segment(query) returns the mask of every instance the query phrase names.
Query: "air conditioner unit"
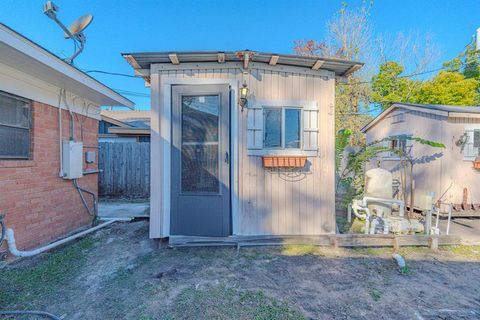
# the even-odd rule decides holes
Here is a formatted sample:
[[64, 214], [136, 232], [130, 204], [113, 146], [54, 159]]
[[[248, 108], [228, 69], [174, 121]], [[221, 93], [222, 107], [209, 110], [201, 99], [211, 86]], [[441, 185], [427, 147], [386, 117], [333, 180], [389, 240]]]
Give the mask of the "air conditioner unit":
[[82, 177], [83, 173], [83, 143], [69, 140], [64, 140], [62, 144], [62, 153], [63, 175], [63, 179], [74, 179]]

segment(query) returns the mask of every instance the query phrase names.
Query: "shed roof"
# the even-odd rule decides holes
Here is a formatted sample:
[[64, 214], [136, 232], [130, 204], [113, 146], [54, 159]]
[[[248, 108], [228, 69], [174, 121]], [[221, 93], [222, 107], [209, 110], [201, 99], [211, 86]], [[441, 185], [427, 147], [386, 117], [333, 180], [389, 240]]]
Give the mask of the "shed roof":
[[339, 76], [345, 76], [356, 71], [362, 67], [364, 63], [333, 58], [304, 56], [259, 52], [247, 50], [241, 51], [195, 51], [173, 52], [151, 52], [123, 53], [122, 55], [135, 70], [150, 69], [150, 64], [162, 64], [201, 63], [216, 62], [220, 63], [231, 62], [240, 62], [245, 63], [245, 57], [248, 56], [246, 63], [253, 62], [265, 63], [274, 66], [292, 66], [315, 70], [322, 69], [332, 71]]
[[110, 106], [125, 106], [133, 109], [134, 103], [107, 86], [80, 70], [74, 66], [67, 63], [51, 52], [0, 22], [0, 62], [26, 74], [51, 84], [57, 87], [65, 89], [79, 96], [84, 97], [99, 105]]
[[447, 117], [468, 117], [474, 115], [480, 115], [480, 106], [458, 106], [446, 105], [424, 104], [395, 103], [392, 106], [382, 112], [370, 122], [360, 130], [365, 133], [367, 131], [373, 126], [384, 118], [384, 117], [395, 109], [405, 109], [414, 111], [418, 111], [426, 113], [435, 114]]

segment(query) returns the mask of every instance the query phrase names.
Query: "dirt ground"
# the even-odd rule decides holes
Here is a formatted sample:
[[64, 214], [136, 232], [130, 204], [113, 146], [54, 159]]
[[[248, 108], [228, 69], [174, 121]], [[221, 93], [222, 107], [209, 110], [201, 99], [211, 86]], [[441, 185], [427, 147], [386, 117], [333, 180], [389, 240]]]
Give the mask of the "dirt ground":
[[148, 225], [146, 221], [118, 223], [55, 251], [32, 258], [16, 261], [0, 269], [0, 309], [45, 310], [67, 319], [480, 319], [480, 247], [448, 247], [435, 254], [424, 248], [404, 248], [401, 253], [406, 257], [408, 268], [401, 273], [391, 258], [391, 249], [335, 249], [289, 245], [279, 248], [204, 248], [159, 249], [154, 242], [147, 239]]

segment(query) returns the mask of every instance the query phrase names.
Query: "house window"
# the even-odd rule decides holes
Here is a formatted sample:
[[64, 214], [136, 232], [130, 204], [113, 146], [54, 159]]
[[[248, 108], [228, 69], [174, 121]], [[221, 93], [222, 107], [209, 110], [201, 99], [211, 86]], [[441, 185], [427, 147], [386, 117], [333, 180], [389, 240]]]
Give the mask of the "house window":
[[266, 149], [301, 149], [301, 108], [281, 107], [263, 107], [264, 131], [264, 135], [263, 144]]
[[465, 160], [472, 160], [476, 158], [476, 157], [480, 155], [480, 129], [472, 128], [468, 128], [470, 129], [465, 130], [465, 136], [466, 136], [464, 145], [462, 146]]
[[396, 137], [389, 140], [389, 144], [388, 147], [393, 150], [397, 150], [395, 151], [388, 152], [386, 156], [386, 158], [398, 159], [402, 155], [410, 154], [412, 146], [408, 144], [408, 140], [406, 137], [400, 136], [401, 137]]
[[0, 92], [0, 159], [28, 159], [30, 154], [30, 135], [31, 119], [30, 108], [31, 104], [30, 101], [25, 99], [2, 92]]

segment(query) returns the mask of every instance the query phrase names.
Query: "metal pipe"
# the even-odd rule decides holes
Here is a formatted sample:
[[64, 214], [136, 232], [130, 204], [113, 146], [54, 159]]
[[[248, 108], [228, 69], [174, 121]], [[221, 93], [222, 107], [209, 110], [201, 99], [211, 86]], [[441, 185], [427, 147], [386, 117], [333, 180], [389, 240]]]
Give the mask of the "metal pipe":
[[364, 197], [362, 200], [362, 205], [366, 207], [369, 201], [370, 202], [381, 202], [386, 203], [397, 204], [400, 206], [399, 215], [399, 216], [403, 217], [404, 215], [405, 209], [405, 205], [404, 201], [395, 199], [389, 199], [373, 197]]
[[59, 136], [59, 156], [60, 166], [59, 173], [59, 177], [64, 177], [63, 166], [63, 145], [62, 138], [63, 140], [62, 131], [62, 117], [61, 102], [63, 91], [65, 89], [60, 89], [58, 104], [58, 116]]
[[452, 210], [453, 204], [451, 203], [450, 202], [449, 207], [448, 217], [447, 226], [446, 235], [449, 235], [450, 228], [450, 224], [451, 220]]
[[71, 110], [69, 105], [68, 104], [66, 95], [66, 91], [64, 88], [63, 93], [63, 97], [64, 103], [70, 115], [70, 140], [74, 140], [75, 135], [74, 128], [74, 116], [72, 111]]
[[19, 257], [29, 257], [46, 251], [54, 248], [65, 243], [83, 236], [99, 229], [107, 226], [118, 221], [116, 220], [111, 220], [106, 222], [73, 235], [63, 239], [57, 241], [50, 244], [33, 250], [27, 251], [22, 251], [17, 249], [13, 229], [7, 229], [6, 237], [8, 244], [8, 248], [12, 255]]
[[[97, 216], [98, 211], [97, 204], [97, 199], [96, 194], [88, 190], [81, 188], [78, 184], [77, 179], [73, 179], [72, 181], [80, 196], [83, 204], [87, 210], [90, 215], [96, 218]], [[91, 195], [93, 199], [93, 213], [90, 209], [83, 195], [83, 191], [84, 192]]]

